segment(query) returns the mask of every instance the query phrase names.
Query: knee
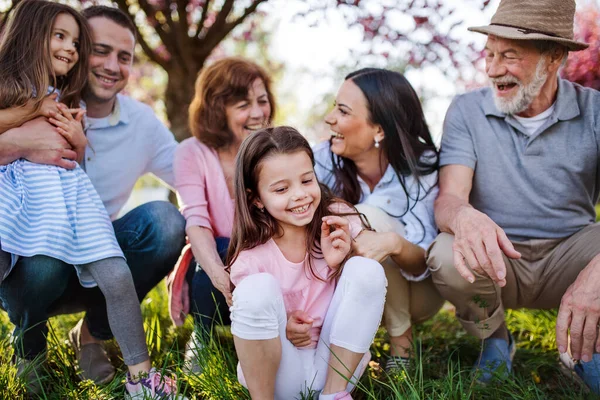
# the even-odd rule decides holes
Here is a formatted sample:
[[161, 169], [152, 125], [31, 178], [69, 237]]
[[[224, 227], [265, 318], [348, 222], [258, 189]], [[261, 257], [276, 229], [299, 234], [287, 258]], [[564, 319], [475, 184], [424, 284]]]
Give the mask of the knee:
[[150, 224], [152, 225], [152, 235], [154, 240], [158, 241], [168, 248], [176, 248], [179, 250], [183, 247], [185, 240], [185, 219], [173, 204], [165, 201], [154, 201], [143, 205], [145, 211]]
[[460, 275], [454, 265], [453, 248], [454, 236], [447, 233], [441, 233], [435, 240], [428, 251], [426, 261], [432, 275], [433, 282], [440, 291], [449, 290], [461, 292], [470, 292], [474, 286]]
[[359, 288], [360, 292], [367, 296], [371, 296], [380, 293], [386, 293], [387, 281], [384, 270], [381, 264], [375, 260], [359, 256], [351, 257], [345, 264], [342, 274], [343, 278], [350, 281]]
[[231, 310], [232, 314], [241, 313], [252, 316], [258, 316], [265, 315], [276, 316], [277, 308], [279, 304], [283, 302], [281, 291], [279, 284], [271, 274], [265, 273], [261, 273], [248, 276], [242, 280], [233, 292], [233, 306]]
[[75, 271], [73, 267], [66, 264], [59, 260], [44, 256], [36, 256], [27, 258], [21, 258], [4, 282], [0, 286], [0, 298], [2, 302], [2, 306], [7, 312], [11, 321], [19, 327], [23, 318], [31, 318], [36, 314], [40, 318], [45, 316], [50, 305], [63, 294], [71, 277], [75, 275]]

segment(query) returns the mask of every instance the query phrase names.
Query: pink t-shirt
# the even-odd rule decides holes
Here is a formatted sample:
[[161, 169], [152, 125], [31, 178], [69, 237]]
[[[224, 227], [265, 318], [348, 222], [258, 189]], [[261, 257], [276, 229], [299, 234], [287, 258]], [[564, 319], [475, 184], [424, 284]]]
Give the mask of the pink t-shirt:
[[181, 142], [176, 149], [173, 167], [175, 181], [174, 185], [179, 195], [179, 200], [182, 205], [181, 211], [186, 220], [186, 228], [193, 226], [200, 226], [210, 229], [215, 237], [230, 237], [234, 218], [234, 202], [229, 193], [222, 168], [216, 151], [200, 142], [194, 136]]
[[[312, 258], [313, 271], [324, 280], [318, 279], [311, 274], [308, 263], [308, 254], [302, 262], [296, 263], [287, 260], [273, 239], [269, 239], [266, 243], [241, 252], [231, 267], [230, 279], [235, 286], [247, 276], [258, 273], [269, 273], [279, 282], [282, 293], [286, 311], [289, 316], [293, 311], [300, 310], [304, 311], [314, 319], [313, 325], [310, 332], [311, 338], [311, 345], [306, 348], [316, 348], [322, 325], [335, 289], [336, 282], [332, 279], [327, 279], [332, 270], [323, 259]], [[353, 239], [363, 229], [358, 216], [347, 216], [350, 222], [350, 232]], [[350, 207], [340, 206], [339, 212], [351, 212]]]

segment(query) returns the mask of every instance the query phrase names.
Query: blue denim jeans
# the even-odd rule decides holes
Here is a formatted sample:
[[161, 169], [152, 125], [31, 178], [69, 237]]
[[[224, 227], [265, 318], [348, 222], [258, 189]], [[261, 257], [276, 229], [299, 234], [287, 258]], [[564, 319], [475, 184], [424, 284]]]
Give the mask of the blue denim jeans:
[[[205, 271], [201, 269], [201, 266], [197, 266], [195, 259], [192, 259], [186, 278], [190, 284], [190, 308], [194, 319], [196, 330], [205, 333], [210, 333], [214, 324], [225, 325], [230, 325], [229, 308], [224, 297], [221, 292], [214, 287]], [[219, 237], [215, 239], [218, 253], [222, 260], [225, 260], [230, 239]]]
[[[0, 286], [0, 300], [11, 321], [15, 326], [15, 353], [22, 358], [32, 359], [46, 351], [47, 319], [52, 315], [86, 310], [86, 320], [91, 334], [98, 339], [107, 340], [113, 337], [109, 326], [105, 300], [98, 287], [89, 289], [83, 288], [79, 283], [74, 267], [61, 261], [44, 256], [21, 257], [14, 269]], [[185, 221], [175, 206], [165, 201], [156, 201], [141, 205], [113, 223], [117, 240], [125, 255], [133, 277], [135, 289], [140, 300], [171, 271], [180, 254], [185, 242]]]

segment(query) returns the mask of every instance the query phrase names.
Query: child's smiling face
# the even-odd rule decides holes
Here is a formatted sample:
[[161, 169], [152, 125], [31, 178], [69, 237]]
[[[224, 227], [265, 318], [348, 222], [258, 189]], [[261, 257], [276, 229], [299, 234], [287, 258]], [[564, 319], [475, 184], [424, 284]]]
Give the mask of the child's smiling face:
[[57, 16], [52, 29], [52, 35], [50, 41], [50, 53], [53, 71], [58, 76], [64, 76], [72, 69], [79, 59], [78, 51], [80, 30], [75, 18], [71, 15], [66, 13], [62, 13]]
[[260, 208], [265, 208], [270, 215], [277, 220], [284, 233], [289, 228], [306, 226], [312, 221], [315, 211], [321, 200], [321, 191], [310, 159], [305, 151], [300, 151], [290, 154], [276, 154], [265, 159], [259, 164], [258, 191], [259, 199], [255, 204]]

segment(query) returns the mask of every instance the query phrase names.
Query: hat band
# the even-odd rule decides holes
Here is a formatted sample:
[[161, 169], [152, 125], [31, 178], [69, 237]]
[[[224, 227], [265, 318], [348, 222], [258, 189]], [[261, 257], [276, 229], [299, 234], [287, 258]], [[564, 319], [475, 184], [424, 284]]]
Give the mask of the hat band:
[[512, 28], [514, 28], [520, 31], [521, 33], [526, 34], [541, 34], [553, 37], [562, 38], [562, 37], [556, 34], [549, 32], [542, 31], [533, 29], [519, 27], [519, 26], [510, 25], [508, 24], [493, 23], [489, 25], [491, 25], [502, 26]]

